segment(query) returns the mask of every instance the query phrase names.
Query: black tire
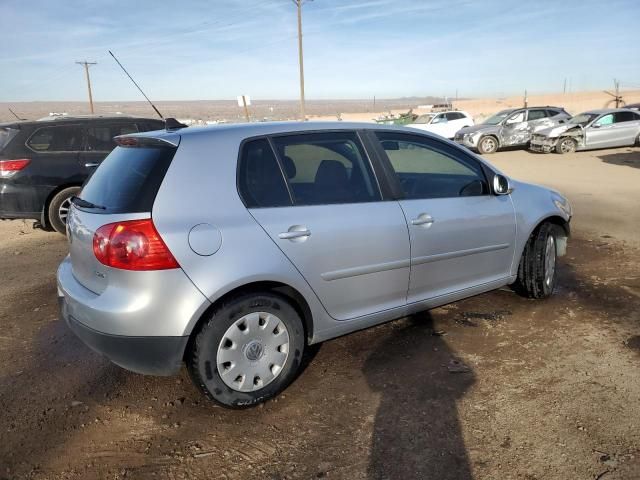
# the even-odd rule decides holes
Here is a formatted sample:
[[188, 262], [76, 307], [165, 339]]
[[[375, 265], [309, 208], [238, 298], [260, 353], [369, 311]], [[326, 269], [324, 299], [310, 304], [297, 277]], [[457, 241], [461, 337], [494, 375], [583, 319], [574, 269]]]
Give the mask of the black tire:
[[558, 154], [574, 153], [577, 148], [577, 143], [574, 138], [567, 137], [563, 137], [558, 140], [555, 149]]
[[[296, 310], [287, 299], [273, 293], [256, 293], [231, 299], [213, 311], [198, 329], [186, 355], [187, 368], [193, 382], [207, 398], [226, 407], [237, 408], [247, 408], [266, 401], [282, 392], [296, 377], [304, 361], [305, 345], [305, 335], [302, 321]], [[236, 321], [253, 312], [266, 312], [277, 316], [286, 326], [289, 336], [289, 353], [279, 374], [269, 383], [262, 388], [249, 392], [243, 392], [229, 387], [220, 376], [217, 364], [218, 347], [227, 331]]]
[[[538, 299], [546, 298], [552, 295], [556, 285], [557, 273], [556, 263], [557, 259], [557, 255], [556, 226], [550, 223], [543, 223], [532, 233], [525, 247], [519, 264], [518, 273], [516, 284], [516, 290], [525, 297]], [[547, 275], [546, 251], [550, 236], [552, 238], [553, 246], [552, 251], [553, 257], [553, 269], [550, 282]]]
[[68, 204], [71, 198], [79, 193], [82, 187], [69, 187], [58, 192], [50, 201], [47, 212], [47, 223], [57, 232], [64, 235], [66, 234], [66, 217], [61, 217], [61, 208]]
[[499, 146], [497, 138], [491, 135], [483, 136], [478, 143], [478, 151], [481, 155], [494, 153], [498, 150]]

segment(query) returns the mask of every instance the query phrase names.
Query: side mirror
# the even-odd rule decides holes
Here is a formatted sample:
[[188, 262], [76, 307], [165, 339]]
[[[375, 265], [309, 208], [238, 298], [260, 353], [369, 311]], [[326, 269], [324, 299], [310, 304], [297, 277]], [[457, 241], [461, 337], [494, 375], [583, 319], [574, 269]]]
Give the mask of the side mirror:
[[509, 194], [514, 190], [506, 176], [500, 174], [496, 174], [493, 179], [493, 190], [496, 195], [507, 195]]
[[600, 128], [601, 126], [600, 124], [596, 123], [595, 123], [590, 126], [593, 128]]

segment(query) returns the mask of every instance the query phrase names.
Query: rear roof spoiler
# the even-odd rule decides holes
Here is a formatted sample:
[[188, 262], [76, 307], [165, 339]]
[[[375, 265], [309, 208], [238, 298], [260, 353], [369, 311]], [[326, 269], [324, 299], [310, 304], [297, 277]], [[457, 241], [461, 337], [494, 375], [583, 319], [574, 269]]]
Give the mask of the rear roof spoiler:
[[117, 136], [113, 139], [118, 146], [133, 148], [140, 147], [138, 148], [147, 147], [170, 147], [177, 148], [180, 142], [180, 135], [169, 135], [149, 136], [137, 134], [138, 135], [125, 135]]

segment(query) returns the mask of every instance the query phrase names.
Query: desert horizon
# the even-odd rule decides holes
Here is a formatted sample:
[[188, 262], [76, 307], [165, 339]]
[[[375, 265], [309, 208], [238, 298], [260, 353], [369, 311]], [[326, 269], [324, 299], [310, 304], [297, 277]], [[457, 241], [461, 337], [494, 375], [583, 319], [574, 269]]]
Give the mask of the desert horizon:
[[[411, 109], [418, 114], [429, 111], [425, 106], [444, 102], [445, 98], [435, 96], [390, 98], [306, 100], [307, 119], [325, 121], [340, 119], [348, 121], [370, 121], [382, 115], [403, 113]], [[244, 112], [234, 99], [192, 100], [158, 101], [154, 103], [164, 116], [201, 121], [245, 122]], [[74, 115], [89, 114], [89, 106], [87, 101], [31, 101], [27, 102], [0, 102], [0, 122], [9, 122], [15, 120], [9, 109], [22, 118], [32, 120], [48, 116], [52, 112]], [[614, 98], [603, 91], [584, 91], [578, 92], [528, 95], [528, 106], [542, 106], [546, 105], [563, 107], [573, 115], [587, 110], [612, 106]], [[523, 94], [504, 97], [486, 97], [450, 99], [455, 109], [463, 110], [480, 120], [502, 109], [521, 106], [525, 103]], [[253, 101], [249, 108], [251, 121], [276, 120], [296, 120], [299, 115], [299, 100], [260, 99]], [[148, 102], [138, 101], [94, 101], [95, 114], [113, 114], [118, 113], [137, 116], [157, 117]], [[640, 102], [640, 89], [620, 91], [621, 95], [627, 104]]]

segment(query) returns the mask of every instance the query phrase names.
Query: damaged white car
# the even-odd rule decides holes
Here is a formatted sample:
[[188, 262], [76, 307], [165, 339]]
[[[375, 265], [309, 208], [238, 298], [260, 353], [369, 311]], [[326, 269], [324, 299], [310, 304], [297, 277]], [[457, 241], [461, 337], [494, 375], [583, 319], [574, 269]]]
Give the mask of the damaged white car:
[[626, 109], [603, 109], [585, 112], [575, 116], [565, 124], [539, 131], [532, 135], [529, 149], [533, 151], [547, 153], [554, 151], [561, 154], [584, 150], [625, 146], [630, 146], [640, 143], [640, 113]]

